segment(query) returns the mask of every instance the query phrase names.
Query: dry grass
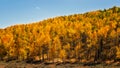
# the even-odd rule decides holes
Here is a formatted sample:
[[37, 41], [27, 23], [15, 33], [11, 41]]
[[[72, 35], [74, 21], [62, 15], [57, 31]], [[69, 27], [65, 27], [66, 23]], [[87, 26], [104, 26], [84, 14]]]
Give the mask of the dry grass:
[[[85, 65], [81, 63], [65, 63], [55, 64], [57, 63], [45, 64], [44, 62], [42, 63], [36, 63], [38, 64], [34, 63], [27, 63], [22, 61], [22, 62], [11, 61], [9, 62], [0, 62], [0, 68], [120, 68], [120, 63], [120, 62], [115, 62], [109, 65], [101, 64], [92, 65], [86, 66], [88, 65], [83, 66]], [[105, 61], [109, 63], [110, 61]], [[118, 64], [119, 66], [117, 66]], [[111, 61], [111, 62], [112, 62], [113, 61]]]

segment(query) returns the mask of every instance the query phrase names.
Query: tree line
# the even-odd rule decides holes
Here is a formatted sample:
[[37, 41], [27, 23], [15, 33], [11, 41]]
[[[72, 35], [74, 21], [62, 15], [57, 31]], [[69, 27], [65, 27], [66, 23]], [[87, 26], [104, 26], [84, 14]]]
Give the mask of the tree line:
[[77, 60], [78, 61], [86, 60], [87, 61], [91, 60], [92, 61], [96, 61], [115, 60], [119, 60], [120, 58], [120, 8], [115, 6], [112, 8], [101, 10], [94, 11], [83, 13], [85, 14], [76, 14], [67, 16], [63, 16], [52, 18], [38, 22], [36, 22], [29, 24], [14, 25], [6, 28], [4, 29], [0, 29], [0, 59], [1, 61], [8, 60], [28, 60], [32, 59], [34, 62], [35, 58], [36, 57], [37, 57], [42, 61], [48, 60], [49, 61], [56, 59], [54, 58], [59, 58], [62, 60], [71, 59], [73, 58]]

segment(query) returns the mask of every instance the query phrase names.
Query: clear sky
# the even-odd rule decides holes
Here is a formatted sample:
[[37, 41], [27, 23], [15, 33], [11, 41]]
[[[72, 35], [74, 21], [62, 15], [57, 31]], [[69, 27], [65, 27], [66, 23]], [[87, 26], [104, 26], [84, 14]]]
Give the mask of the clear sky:
[[101, 9], [110, 8], [114, 6], [119, 6], [120, 8], [120, 0], [0, 0], [0, 28], [4, 28], [8, 26], [14, 25], [14, 24], [29, 23], [43, 20], [49, 18], [53, 17], [66, 15], [78, 13], [82, 13], [95, 10]]

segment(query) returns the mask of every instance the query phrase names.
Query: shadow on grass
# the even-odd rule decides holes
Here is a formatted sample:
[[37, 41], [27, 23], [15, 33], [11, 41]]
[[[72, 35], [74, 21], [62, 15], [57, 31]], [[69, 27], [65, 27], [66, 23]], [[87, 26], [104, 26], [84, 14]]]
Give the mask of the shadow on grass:
[[86, 62], [88, 63], [83, 63], [83, 66], [93, 66], [101, 64], [100, 62]]

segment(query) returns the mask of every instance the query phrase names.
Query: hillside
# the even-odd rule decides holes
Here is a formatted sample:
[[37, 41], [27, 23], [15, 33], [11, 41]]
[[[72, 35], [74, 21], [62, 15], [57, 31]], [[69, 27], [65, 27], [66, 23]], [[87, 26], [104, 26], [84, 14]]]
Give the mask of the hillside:
[[[76, 14], [67, 16], [63, 16], [52, 18], [38, 22], [33, 23], [29, 24], [24, 24], [11, 26], [0, 30], [0, 60], [3, 61], [17, 60], [22, 61], [22, 60], [33, 61], [44, 61], [51, 62], [49, 61], [60, 62], [89, 62], [87, 61], [94, 62], [100, 62], [109, 60], [110, 61], [115, 61], [115, 62], [120, 60], [120, 7], [115, 7], [108, 9], [100, 10], [89, 12], [82, 14]], [[73, 58], [74, 60], [74, 61], [72, 60]]]

